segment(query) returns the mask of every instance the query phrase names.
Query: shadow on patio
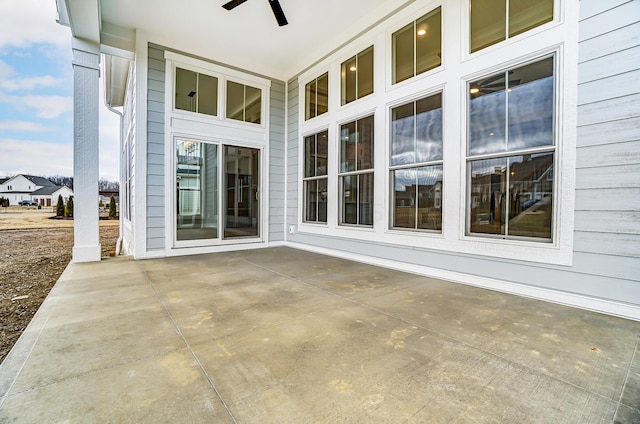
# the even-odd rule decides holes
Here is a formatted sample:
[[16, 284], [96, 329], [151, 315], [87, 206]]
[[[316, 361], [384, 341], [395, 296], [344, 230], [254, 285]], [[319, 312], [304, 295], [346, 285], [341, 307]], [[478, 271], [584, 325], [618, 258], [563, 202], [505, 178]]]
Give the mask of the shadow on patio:
[[59, 422], [320, 423], [350, 422], [395, 423], [591, 423], [640, 422], [640, 355], [636, 353], [640, 323], [563, 306], [409, 274], [287, 248], [274, 248], [239, 252], [142, 261], [116, 257], [99, 263], [70, 265], [0, 369], [0, 421], [27, 423]]

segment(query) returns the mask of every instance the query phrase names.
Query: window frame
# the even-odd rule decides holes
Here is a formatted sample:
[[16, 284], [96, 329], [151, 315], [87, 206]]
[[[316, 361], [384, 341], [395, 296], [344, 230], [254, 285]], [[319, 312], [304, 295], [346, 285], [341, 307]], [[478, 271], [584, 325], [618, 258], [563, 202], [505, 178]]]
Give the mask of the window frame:
[[[329, 72], [327, 71], [317, 77], [309, 81], [304, 84], [304, 105], [303, 103], [305, 121], [308, 121], [329, 113], [330, 95], [330, 83]], [[318, 81], [326, 76], [327, 84], [327, 110], [321, 113], [318, 113]], [[307, 86], [315, 81], [315, 88], [314, 93], [315, 97], [314, 101], [315, 109], [313, 115], [307, 118]]]
[[[366, 47], [358, 49], [356, 53], [352, 54], [340, 61], [338, 65], [339, 81], [339, 105], [343, 108], [354, 104], [376, 94], [376, 62], [375, 43], [369, 43]], [[369, 52], [367, 51], [371, 50], [373, 66], [372, 67], [372, 79], [371, 83], [372, 89], [371, 93], [360, 96], [359, 93], [360, 86], [358, 77], [359, 73], [358, 57], [364, 53]], [[343, 95], [346, 99], [346, 88], [343, 84], [344, 79], [342, 77], [342, 66], [347, 64], [354, 57], [356, 62], [355, 89], [355, 99], [343, 102]]]
[[[507, 235], [508, 223], [507, 221], [504, 234], [498, 234], [471, 232], [471, 164], [476, 161], [503, 158], [507, 160], [507, 169], [510, 158], [526, 155], [553, 153], [552, 173], [558, 165], [559, 126], [558, 85], [557, 77], [558, 73], [557, 52], [552, 52], [501, 68], [497, 71], [493, 71], [478, 75], [465, 81], [467, 97], [466, 106], [466, 129], [464, 157], [466, 174], [465, 180], [466, 192], [466, 200], [464, 204], [465, 232], [465, 237], [494, 239], [549, 244], [554, 244], [557, 231], [556, 226], [558, 212], [556, 195], [559, 191], [557, 178], [552, 183], [553, 189], [550, 233], [551, 239], [522, 236]], [[513, 150], [507, 150], [499, 152], [473, 155], [469, 154], [470, 110], [470, 99], [468, 95], [472, 81], [485, 77], [489, 78], [499, 73], [507, 74], [510, 70], [523, 67], [543, 61], [550, 58], [553, 60], [553, 109], [552, 123], [553, 143], [549, 145], [537, 146]], [[509, 192], [509, 176], [507, 171], [505, 183], [505, 193]], [[508, 129], [508, 112], [506, 112], [504, 125]], [[508, 107], [508, 88], [505, 100], [506, 107]], [[505, 199], [507, 206], [509, 201]]]
[[[461, 21], [463, 26], [463, 41], [464, 45], [463, 52], [464, 60], [468, 59], [475, 56], [501, 49], [510, 44], [515, 43], [527, 37], [534, 36], [547, 31], [553, 27], [562, 25], [565, 21], [564, 10], [564, 3], [569, 0], [553, 0], [553, 19], [530, 29], [508, 38], [508, 5], [506, 9], [505, 20], [506, 29], [505, 30], [505, 39], [472, 52], [471, 49], [471, 0], [462, 0], [465, 4], [462, 8], [462, 17]], [[507, 2], [511, 0], [504, 0]]]
[[[331, 156], [329, 153], [329, 129], [328, 127], [313, 133], [302, 136], [302, 171], [301, 175], [302, 187], [302, 222], [306, 224], [315, 225], [322, 225], [326, 226], [328, 222], [329, 202], [329, 194], [331, 190], [329, 183], [329, 163], [331, 160]], [[327, 205], [326, 218], [324, 221], [317, 219], [314, 221], [306, 219], [308, 208], [307, 210], [308, 204], [306, 196], [306, 184], [311, 181], [318, 181], [321, 180], [326, 180], [327, 184], [327, 194], [326, 201]], [[325, 174], [317, 175], [317, 137], [326, 132], [327, 140], [327, 168]], [[305, 148], [306, 138], [313, 136], [315, 141], [316, 161], [314, 168], [315, 170], [314, 175], [309, 177], [305, 176], [304, 167], [306, 156]], [[316, 211], [316, 217], [319, 216], [318, 211]]]
[[[388, 206], [388, 230], [392, 232], [396, 231], [404, 233], [418, 233], [436, 235], [441, 235], [443, 232], [445, 217], [444, 189], [445, 185], [444, 179], [445, 153], [444, 145], [445, 143], [444, 130], [445, 114], [444, 101], [445, 91], [443, 86], [411, 98], [396, 102], [388, 106], [389, 125], [388, 129], [387, 158], [387, 181], [389, 201], [387, 202]], [[422, 162], [416, 162], [409, 164], [393, 165], [391, 162], [391, 145], [393, 129], [392, 126], [392, 110], [398, 107], [410, 104], [414, 104], [414, 144], [416, 140], [417, 125], [415, 125], [415, 119], [416, 103], [421, 100], [439, 94], [441, 95], [441, 103], [443, 132], [442, 139], [442, 159], [431, 160]], [[440, 224], [440, 230], [400, 227], [394, 226], [395, 218], [395, 191], [393, 175], [394, 171], [399, 170], [408, 170], [429, 167], [438, 166], [442, 167], [442, 197], [441, 201], [442, 217]]]

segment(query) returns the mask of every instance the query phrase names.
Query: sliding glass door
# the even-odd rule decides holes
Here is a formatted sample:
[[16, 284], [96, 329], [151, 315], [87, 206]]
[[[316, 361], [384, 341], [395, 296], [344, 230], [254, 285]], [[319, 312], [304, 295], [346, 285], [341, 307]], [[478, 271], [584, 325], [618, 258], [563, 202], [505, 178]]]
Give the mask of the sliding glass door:
[[260, 234], [259, 168], [260, 156], [259, 149], [184, 140], [176, 140], [175, 206], [176, 216], [175, 241], [180, 246], [200, 246], [223, 240], [246, 238], [258, 238]]
[[225, 200], [224, 239], [247, 237], [254, 237], [259, 235], [259, 208], [258, 193], [259, 171], [259, 150], [255, 149], [229, 146], [224, 146], [224, 169], [226, 193]]

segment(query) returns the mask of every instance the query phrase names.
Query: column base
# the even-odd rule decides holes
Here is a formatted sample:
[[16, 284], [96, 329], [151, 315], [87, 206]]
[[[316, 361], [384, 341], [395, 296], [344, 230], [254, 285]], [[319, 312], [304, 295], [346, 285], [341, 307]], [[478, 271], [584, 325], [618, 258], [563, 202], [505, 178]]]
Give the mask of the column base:
[[96, 246], [74, 246], [72, 250], [72, 263], [92, 262], [101, 261], [101, 245], [99, 244]]

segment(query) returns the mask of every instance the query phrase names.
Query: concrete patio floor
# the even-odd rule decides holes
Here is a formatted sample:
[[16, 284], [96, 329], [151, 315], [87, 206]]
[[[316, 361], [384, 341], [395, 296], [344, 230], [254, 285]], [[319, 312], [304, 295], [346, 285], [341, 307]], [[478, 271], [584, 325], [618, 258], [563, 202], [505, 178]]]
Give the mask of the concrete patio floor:
[[120, 258], [69, 266], [19, 341], [0, 368], [0, 423], [508, 423], [640, 423], [640, 355], [637, 351], [640, 323], [587, 311], [385, 269], [288, 248], [271, 248], [249, 251], [141, 261]]

